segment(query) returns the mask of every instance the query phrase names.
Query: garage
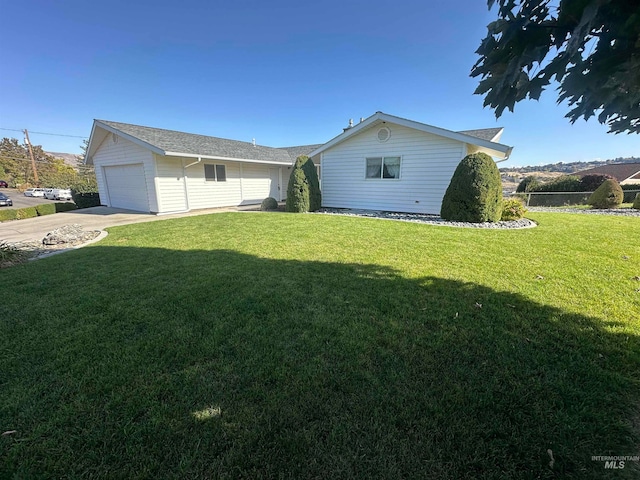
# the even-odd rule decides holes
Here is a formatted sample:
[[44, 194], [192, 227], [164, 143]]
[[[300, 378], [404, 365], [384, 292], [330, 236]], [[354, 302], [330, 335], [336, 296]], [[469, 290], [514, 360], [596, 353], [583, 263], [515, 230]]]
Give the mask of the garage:
[[143, 164], [127, 164], [129, 165], [104, 166], [104, 176], [108, 194], [110, 206], [120, 208], [148, 212], [150, 211], [146, 182], [144, 171]]

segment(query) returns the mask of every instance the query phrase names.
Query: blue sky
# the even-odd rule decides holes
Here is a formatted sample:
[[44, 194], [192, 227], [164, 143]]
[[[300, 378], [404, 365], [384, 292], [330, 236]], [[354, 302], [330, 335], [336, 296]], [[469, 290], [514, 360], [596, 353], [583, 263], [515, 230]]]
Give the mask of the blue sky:
[[[113, 0], [109, 2], [0, 0], [4, 20], [0, 35], [0, 52], [4, 61], [0, 78], [0, 127], [88, 137], [93, 118], [118, 121], [247, 141], [272, 146], [324, 143], [342, 131], [351, 117], [356, 121], [379, 111], [454, 130], [505, 126], [502, 142], [515, 147], [511, 159], [499, 166], [523, 165], [640, 156], [640, 135], [607, 135], [607, 128], [593, 120], [572, 125], [564, 117], [566, 105], [557, 106], [555, 91], [546, 92], [540, 102], [528, 101], [516, 105], [516, 110], [496, 120], [492, 110], [482, 108], [483, 97], [472, 95], [478, 81], [469, 77], [476, 50], [495, 14], [487, 11], [485, 0], [327, 1], [320, 2], [235, 0], [231, 2], [214, 1]], [[31, 141], [49, 151], [78, 152], [81, 139], [31, 133]], [[22, 138], [20, 133], [0, 129], [0, 135]]]

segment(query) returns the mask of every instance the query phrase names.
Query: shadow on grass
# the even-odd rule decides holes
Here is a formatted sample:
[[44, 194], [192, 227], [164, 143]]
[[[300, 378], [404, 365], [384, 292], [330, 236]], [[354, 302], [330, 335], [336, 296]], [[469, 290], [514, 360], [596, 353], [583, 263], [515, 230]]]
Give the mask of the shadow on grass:
[[265, 259], [229, 251], [177, 251], [96, 246], [16, 269], [0, 279], [1, 288], [11, 284], [11, 292], [0, 307], [1, 428], [17, 432], [1, 438], [0, 474], [86, 477], [179, 478], [271, 477], [288, 478], [593, 478], [633, 476], [633, 464], [611, 473], [591, 455], [636, 455], [638, 438], [630, 419], [638, 392], [639, 338], [605, 332], [601, 321], [533, 303], [522, 296], [478, 285], [437, 278], [405, 279], [393, 270], [376, 266]]

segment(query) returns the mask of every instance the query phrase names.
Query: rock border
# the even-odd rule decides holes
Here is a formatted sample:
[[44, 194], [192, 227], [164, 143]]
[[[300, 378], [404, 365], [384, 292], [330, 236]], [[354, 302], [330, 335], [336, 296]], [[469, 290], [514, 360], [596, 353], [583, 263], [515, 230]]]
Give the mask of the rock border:
[[330, 215], [353, 216], [410, 222], [441, 226], [445, 226], [463, 228], [488, 229], [524, 229], [537, 227], [537, 223], [527, 218], [511, 221], [487, 222], [479, 223], [446, 221], [438, 215], [411, 213], [403, 213], [382, 211], [351, 209], [323, 208], [315, 213]]

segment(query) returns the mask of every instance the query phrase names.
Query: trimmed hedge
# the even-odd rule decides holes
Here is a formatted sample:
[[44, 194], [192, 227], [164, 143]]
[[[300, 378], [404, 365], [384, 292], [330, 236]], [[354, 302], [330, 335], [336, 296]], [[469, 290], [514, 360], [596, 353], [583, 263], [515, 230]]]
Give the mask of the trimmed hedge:
[[37, 217], [38, 215], [36, 208], [37, 207], [25, 207], [16, 210], [16, 219], [21, 220], [21, 219], [32, 218]]
[[622, 203], [624, 195], [622, 190], [617, 181], [613, 179], [610, 179], [605, 181], [602, 185], [595, 190], [588, 200], [588, 204], [595, 208], [599, 209], [616, 208]]
[[563, 175], [549, 182], [541, 184], [529, 189], [532, 192], [576, 192], [585, 191], [580, 178], [576, 176], [567, 175]]
[[640, 210], [640, 193], [637, 193], [634, 200], [632, 207], [633, 209], [637, 209]]
[[56, 208], [54, 204], [43, 204], [37, 205], [35, 206], [38, 216], [42, 216], [56, 213]]
[[0, 211], [0, 221], [4, 221], [15, 220], [17, 217], [17, 209], [9, 209], [3, 210], [5, 209], [1, 210]]
[[460, 162], [454, 173], [444, 196], [441, 208], [441, 217], [446, 220], [477, 223], [486, 222], [496, 222], [501, 219], [502, 207], [502, 193], [500, 173], [496, 164], [490, 156], [482, 152], [468, 155]]
[[316, 168], [312, 160], [306, 156], [299, 156], [296, 161], [289, 179], [287, 192], [286, 207], [287, 212], [309, 212], [317, 211], [321, 206], [321, 195]]
[[72, 189], [72, 197], [78, 209], [94, 207], [102, 205], [101, 204], [98, 192], [80, 192]]
[[584, 191], [594, 191], [604, 183], [604, 181], [615, 178], [610, 175], [604, 174], [590, 174], [582, 177], [580, 181], [582, 187]]
[[76, 204], [69, 202], [64, 203], [60, 202], [58, 202], [54, 204], [56, 213], [69, 211], [74, 210], [78, 208]]

